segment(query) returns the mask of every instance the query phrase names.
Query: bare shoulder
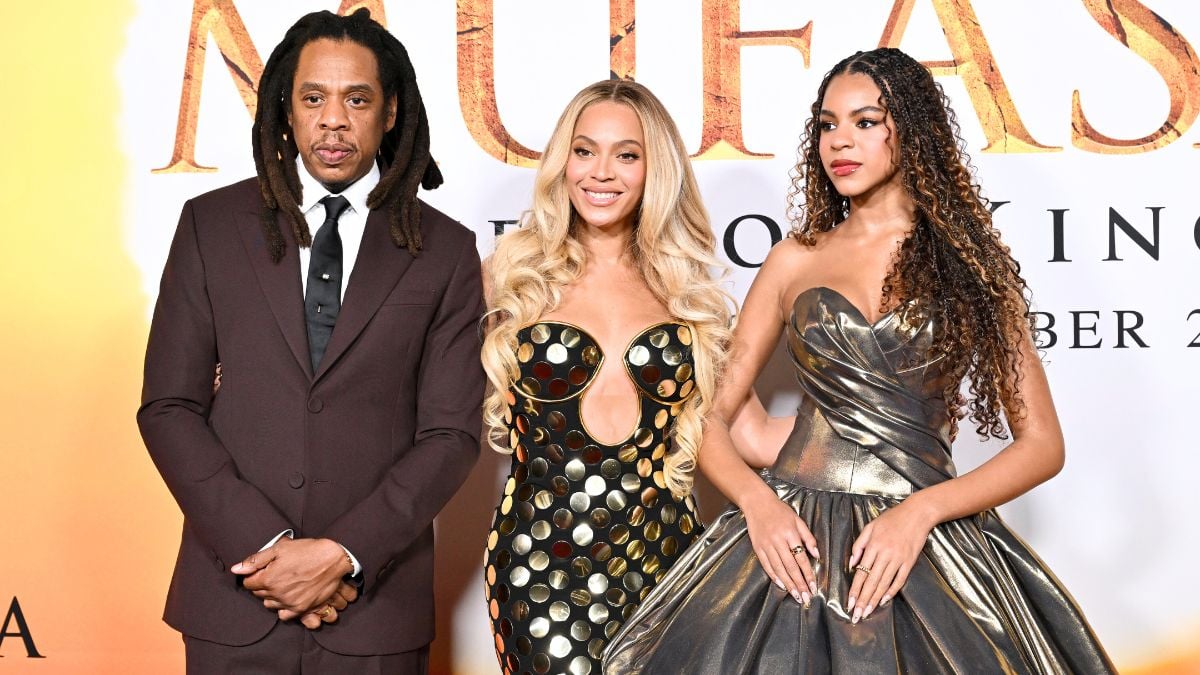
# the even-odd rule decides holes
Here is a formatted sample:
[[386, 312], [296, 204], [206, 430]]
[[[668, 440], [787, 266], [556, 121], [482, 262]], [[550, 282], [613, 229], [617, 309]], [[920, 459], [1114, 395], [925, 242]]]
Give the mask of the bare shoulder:
[[807, 256], [811, 254], [812, 248], [801, 243], [794, 236], [788, 235], [771, 248], [764, 264], [764, 268], [774, 265], [793, 264], [800, 262]]
[[808, 246], [798, 241], [793, 236], [788, 236], [772, 247], [756, 277], [756, 281], [774, 287], [783, 295], [784, 290], [803, 283], [813, 265], [813, 259], [817, 254], [817, 246]]

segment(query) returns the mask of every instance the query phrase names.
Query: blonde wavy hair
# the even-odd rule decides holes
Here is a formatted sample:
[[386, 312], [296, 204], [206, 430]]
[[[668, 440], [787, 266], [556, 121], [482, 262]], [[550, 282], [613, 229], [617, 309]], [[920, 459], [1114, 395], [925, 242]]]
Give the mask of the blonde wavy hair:
[[568, 196], [565, 172], [577, 121], [589, 106], [604, 101], [628, 105], [638, 116], [645, 140], [646, 182], [632, 241], [632, 256], [648, 288], [675, 319], [692, 327], [695, 391], [681, 409], [671, 432], [673, 450], [665, 459], [666, 486], [678, 497], [690, 494], [703, 432], [703, 421], [712, 405], [729, 346], [732, 299], [712, 273], [720, 264], [714, 256], [715, 239], [680, 134], [662, 103], [644, 86], [628, 80], [604, 80], [584, 88], [570, 102], [556, 124], [536, 173], [532, 207], [522, 215], [521, 227], [500, 237], [487, 266], [490, 326], [483, 340], [482, 361], [490, 383], [483, 410], [490, 445], [499, 452], [510, 453], [505, 415], [509, 404], [506, 394], [520, 375], [516, 355], [518, 329], [536, 322], [560, 305], [562, 290], [580, 278], [587, 267], [587, 252], [574, 235], [578, 216]]

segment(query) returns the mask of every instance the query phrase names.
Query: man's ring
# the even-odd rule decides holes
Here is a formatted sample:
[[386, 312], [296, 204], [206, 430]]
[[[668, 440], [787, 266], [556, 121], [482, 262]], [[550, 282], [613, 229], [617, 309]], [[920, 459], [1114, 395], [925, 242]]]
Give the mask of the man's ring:
[[798, 556], [806, 552], [805, 546], [802, 544], [798, 544], [800, 545], [793, 546], [790, 550], [794, 556]]
[[871, 571], [869, 568], [860, 565], [855, 567], [855, 570], [860, 571], [867, 575], [871, 575]]
[[333, 609], [330, 605], [326, 605], [323, 609], [316, 613], [323, 619], [328, 618]]

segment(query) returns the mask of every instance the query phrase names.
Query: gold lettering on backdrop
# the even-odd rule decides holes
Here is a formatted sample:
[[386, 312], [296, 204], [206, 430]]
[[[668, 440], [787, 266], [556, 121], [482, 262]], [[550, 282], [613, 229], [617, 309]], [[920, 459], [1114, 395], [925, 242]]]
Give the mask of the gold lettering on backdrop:
[[[946, 37], [953, 59], [946, 61], [922, 61], [935, 76], [955, 75], [961, 77], [988, 141], [982, 152], [1023, 153], [1059, 151], [1060, 147], [1046, 146], [1033, 139], [1021, 120], [994, 59], [969, 0], [932, 0], [940, 24]], [[879, 43], [879, 47], [899, 47], [916, 0], [896, 0]]]
[[[217, 168], [201, 166], [195, 162], [196, 136], [205, 63], [210, 34], [214, 40], [249, 114], [253, 117], [257, 104], [257, 86], [263, 70], [263, 63], [232, 0], [194, 0], [183, 77], [175, 140], [170, 161], [164, 167], [153, 169], [151, 173], [214, 172]], [[363, 7], [370, 10], [372, 17], [383, 25], [387, 25], [382, 0], [343, 0], [337, 13], [345, 15]]]
[[[491, 156], [510, 165], [525, 167], [535, 167], [541, 154], [523, 145], [511, 136], [502, 122], [496, 99], [494, 57], [494, 0], [457, 0], [457, 40], [458, 90], [461, 110], [467, 127], [477, 145]], [[614, 79], [634, 79], [636, 59], [635, 40], [635, 0], [610, 0], [610, 77]]]
[[1117, 139], [1101, 133], [1087, 119], [1082, 109], [1080, 90], [1074, 90], [1072, 98], [1072, 143], [1083, 150], [1109, 154], [1126, 154], [1153, 150], [1170, 144], [1183, 135], [1195, 121], [1200, 110], [1200, 74], [1195, 53], [1185, 38], [1161, 17], [1134, 0], [1084, 0], [1085, 6], [1101, 27], [1153, 67], [1168, 86], [1170, 104], [1166, 119], [1159, 128], [1144, 137], [1135, 139]]
[[215, 172], [217, 168], [201, 166], [195, 162], [196, 134], [209, 35], [214, 38], [246, 108], [253, 115], [257, 100], [256, 86], [264, 66], [241, 18], [231, 0], [195, 0], [192, 13], [174, 147], [170, 161], [166, 166], [153, 170], [152, 173]]
[[610, 79], [635, 79], [636, 50], [635, 19], [635, 0], [610, 0]]
[[742, 137], [740, 49], [744, 46], [786, 46], [795, 48], [801, 53], [806, 69], [810, 62], [812, 27], [811, 21], [801, 28], [788, 30], [740, 31], [740, 0], [704, 0], [702, 22], [703, 44], [703, 125], [700, 147], [694, 157], [698, 159], [732, 159], [769, 158], [774, 155], [750, 152], [746, 148]]
[[540, 154], [524, 146], [511, 137], [501, 121], [496, 99], [494, 63], [493, 0], [457, 0], [457, 45], [458, 87], [460, 106], [467, 127], [479, 147], [496, 159], [515, 166], [534, 167]]

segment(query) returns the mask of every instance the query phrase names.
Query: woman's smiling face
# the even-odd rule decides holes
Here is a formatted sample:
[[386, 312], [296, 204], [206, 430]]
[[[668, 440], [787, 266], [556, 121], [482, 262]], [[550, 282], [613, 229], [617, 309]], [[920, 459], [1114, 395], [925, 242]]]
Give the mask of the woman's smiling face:
[[629, 105], [607, 101], [592, 104], [584, 110], [576, 122], [565, 173], [570, 201], [583, 222], [592, 227], [605, 228], [632, 228], [644, 191], [646, 176], [645, 143], [642, 127], [636, 112]]

